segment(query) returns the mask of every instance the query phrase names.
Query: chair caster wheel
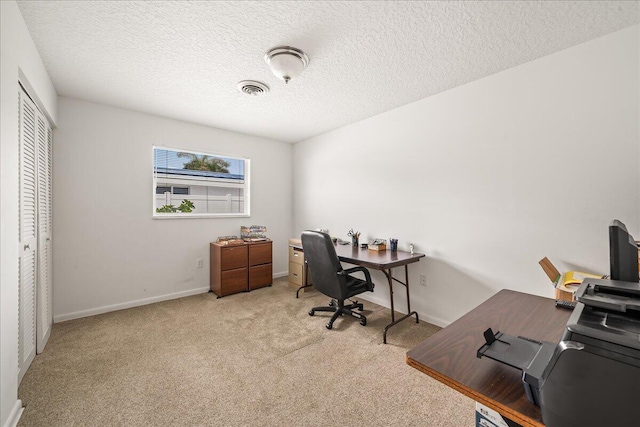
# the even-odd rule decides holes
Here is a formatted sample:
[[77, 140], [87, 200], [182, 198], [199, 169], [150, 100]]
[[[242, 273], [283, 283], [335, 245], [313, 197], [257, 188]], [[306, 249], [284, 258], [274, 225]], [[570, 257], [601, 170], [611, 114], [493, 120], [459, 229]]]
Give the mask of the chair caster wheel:
[[332, 307], [336, 305], [334, 300], [333, 299], [329, 302], [329, 306]]
[[357, 307], [358, 311], [363, 311], [363, 307], [359, 307], [361, 306]]
[[331, 330], [332, 328], [332, 323], [328, 323], [326, 326], [327, 329]]
[[314, 316], [315, 312], [314, 310], [311, 310], [308, 312], [309, 316]]
[[364, 318], [363, 317], [360, 321], [360, 323], [362, 326], [366, 326], [366, 319]]

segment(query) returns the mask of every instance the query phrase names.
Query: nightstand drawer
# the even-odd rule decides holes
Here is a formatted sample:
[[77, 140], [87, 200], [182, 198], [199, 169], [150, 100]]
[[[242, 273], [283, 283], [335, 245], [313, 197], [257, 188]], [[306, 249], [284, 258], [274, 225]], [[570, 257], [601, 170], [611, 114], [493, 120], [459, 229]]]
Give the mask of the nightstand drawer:
[[221, 270], [231, 270], [240, 268], [244, 268], [248, 266], [248, 249], [247, 245], [239, 245], [237, 246], [230, 247], [225, 247], [220, 250], [221, 264]]
[[289, 282], [302, 286], [304, 278], [303, 273], [303, 269], [304, 269], [303, 265], [298, 264], [290, 261], [289, 266]]
[[291, 247], [289, 247], [289, 262], [298, 264], [303, 265], [304, 265], [304, 252], [300, 250], [297, 250]]
[[249, 265], [253, 266], [271, 263], [272, 261], [272, 245], [270, 241], [266, 243], [254, 243], [249, 246]]
[[239, 269], [222, 271], [221, 275], [221, 279], [222, 287], [220, 296], [225, 295], [246, 291], [248, 290], [247, 283], [247, 268], [241, 268]]
[[250, 267], [249, 272], [249, 290], [251, 290], [271, 285], [273, 280], [272, 279], [272, 264], [267, 264], [257, 266]]

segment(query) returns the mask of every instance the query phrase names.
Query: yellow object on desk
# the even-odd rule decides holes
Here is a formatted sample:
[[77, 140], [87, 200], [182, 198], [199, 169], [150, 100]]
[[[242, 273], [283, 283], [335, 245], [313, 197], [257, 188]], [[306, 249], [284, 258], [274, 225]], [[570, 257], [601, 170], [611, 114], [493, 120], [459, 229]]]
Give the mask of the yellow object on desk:
[[594, 274], [574, 271], [569, 271], [561, 275], [556, 268], [545, 256], [539, 263], [556, 288], [555, 294], [555, 298], [559, 300], [573, 301], [573, 295], [579, 286], [585, 278], [602, 278], [602, 276]]
[[568, 271], [562, 275], [556, 284], [556, 299], [571, 301], [574, 300], [573, 296], [575, 292], [584, 279], [589, 278], [602, 278], [602, 276], [593, 274], [574, 271]]

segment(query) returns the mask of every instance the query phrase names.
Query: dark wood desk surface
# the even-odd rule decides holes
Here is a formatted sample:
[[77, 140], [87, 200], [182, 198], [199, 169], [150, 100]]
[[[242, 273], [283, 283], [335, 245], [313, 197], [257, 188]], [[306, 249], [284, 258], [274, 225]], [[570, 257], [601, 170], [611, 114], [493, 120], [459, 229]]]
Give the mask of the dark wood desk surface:
[[395, 252], [388, 250], [380, 251], [376, 251], [354, 247], [350, 245], [345, 245], [335, 244], [336, 252], [341, 261], [362, 266], [369, 268], [378, 270], [389, 269], [405, 265], [419, 261], [419, 260], [426, 255], [418, 253], [411, 254], [410, 252], [399, 251]]
[[501, 331], [509, 335], [522, 336], [542, 341], [559, 342], [571, 312], [570, 310], [556, 308], [553, 299], [545, 298], [508, 290], [502, 290], [476, 308], [409, 351], [407, 355], [407, 364], [427, 374], [479, 402], [495, 410], [523, 426], [543, 426], [539, 408], [527, 400], [521, 380], [521, 371], [487, 358], [477, 359], [476, 352], [484, 342], [483, 333], [489, 326], [496, 332]]
[[[358, 265], [377, 270], [386, 270], [416, 262], [426, 255], [419, 253], [412, 254], [409, 252], [401, 251], [393, 252], [389, 250], [381, 251], [374, 251], [351, 246], [350, 244], [345, 245], [335, 244], [336, 252], [341, 261], [352, 264]], [[302, 244], [290, 244], [290, 246], [302, 250]]]

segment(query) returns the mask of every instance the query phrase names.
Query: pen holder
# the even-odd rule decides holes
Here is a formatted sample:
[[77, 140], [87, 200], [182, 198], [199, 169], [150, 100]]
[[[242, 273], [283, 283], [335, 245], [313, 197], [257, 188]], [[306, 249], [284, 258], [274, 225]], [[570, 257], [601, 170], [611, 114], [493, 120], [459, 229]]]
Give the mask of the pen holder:
[[390, 248], [392, 252], [397, 252], [398, 243], [398, 239], [390, 239]]
[[359, 239], [358, 237], [354, 236], [352, 236], [352, 246], [357, 248], [358, 247]]

